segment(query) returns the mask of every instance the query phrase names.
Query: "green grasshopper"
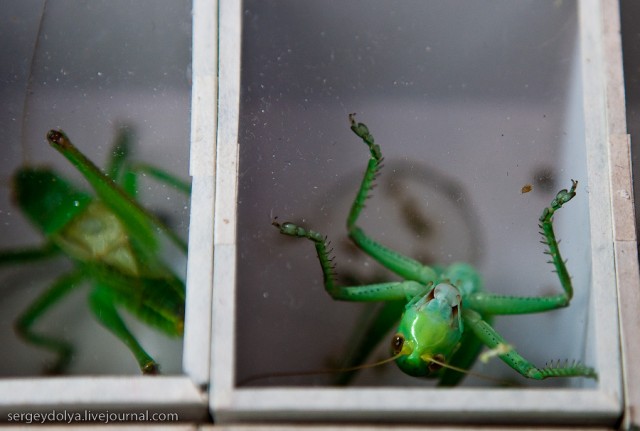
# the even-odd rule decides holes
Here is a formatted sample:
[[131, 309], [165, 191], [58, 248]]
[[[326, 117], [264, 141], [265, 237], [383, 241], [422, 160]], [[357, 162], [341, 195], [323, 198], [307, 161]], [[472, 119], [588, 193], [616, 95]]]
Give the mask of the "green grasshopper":
[[20, 167], [13, 177], [13, 199], [30, 222], [42, 232], [46, 241], [39, 247], [0, 251], [0, 265], [20, 264], [58, 256], [64, 254], [74, 262], [74, 270], [60, 277], [47, 289], [20, 315], [15, 324], [16, 333], [27, 342], [48, 350], [56, 355], [56, 359], [45, 372], [54, 374], [62, 372], [70, 364], [73, 348], [68, 342], [36, 331], [33, 326], [53, 306], [75, 289], [89, 281], [92, 286], [89, 301], [91, 309], [97, 320], [122, 341], [133, 354], [143, 374], [156, 374], [160, 367], [144, 349], [122, 320], [117, 307], [122, 306], [142, 321], [171, 336], [182, 336], [184, 323], [185, 284], [159, 257], [160, 246], [158, 233], [162, 231], [186, 256], [187, 244], [154, 215], [143, 208], [136, 200], [138, 173], [145, 173], [185, 193], [190, 193], [190, 185], [161, 170], [145, 164], [132, 165], [129, 161], [129, 135], [125, 129], [116, 142], [105, 173], [75, 147], [62, 131], [52, 130], [47, 133], [47, 142], [68, 160], [83, 176], [95, 192], [95, 196], [80, 190], [60, 175], [45, 167]]
[[367, 168], [347, 219], [348, 236], [359, 248], [388, 269], [402, 277], [403, 281], [344, 287], [336, 285], [334, 268], [326, 237], [318, 232], [287, 222], [272, 222], [282, 234], [299, 238], [306, 238], [314, 243], [324, 278], [325, 289], [333, 299], [347, 301], [384, 301], [392, 304], [404, 300], [404, 307], [398, 328], [391, 341], [392, 358], [403, 372], [411, 376], [439, 378], [439, 385], [450, 386], [457, 384], [475, 361], [483, 345], [489, 348], [492, 356], [497, 356], [524, 377], [540, 380], [551, 377], [581, 377], [598, 378], [595, 370], [578, 362], [555, 363], [539, 368], [517, 353], [490, 324], [493, 315], [521, 314], [543, 312], [568, 306], [573, 295], [571, 279], [561, 256], [552, 225], [553, 214], [576, 195], [577, 181], [573, 181], [569, 190], [561, 190], [539, 217], [539, 226], [550, 256], [563, 289], [562, 293], [544, 297], [517, 297], [491, 294], [483, 290], [481, 277], [470, 264], [456, 263], [444, 268], [427, 266], [387, 248], [370, 237], [358, 226], [357, 222], [372, 189], [383, 159], [380, 146], [376, 144], [366, 125], [355, 122], [355, 113], [349, 116], [352, 131], [367, 145], [370, 155]]

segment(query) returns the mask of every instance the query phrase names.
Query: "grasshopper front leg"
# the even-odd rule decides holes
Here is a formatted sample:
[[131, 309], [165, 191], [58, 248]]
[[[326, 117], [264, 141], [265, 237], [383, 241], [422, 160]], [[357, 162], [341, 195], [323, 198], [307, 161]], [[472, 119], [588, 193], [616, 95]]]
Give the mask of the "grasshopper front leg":
[[155, 166], [146, 163], [136, 162], [133, 163], [128, 160], [130, 153], [131, 144], [134, 134], [131, 128], [127, 126], [119, 127], [115, 145], [105, 171], [111, 179], [131, 196], [135, 198], [139, 189], [138, 184], [138, 178], [140, 174], [148, 175], [158, 181], [186, 194], [191, 194], [191, 184]]
[[[544, 209], [539, 219], [544, 242], [549, 248], [544, 252], [552, 257], [551, 261], [557, 272], [563, 291], [559, 294], [546, 297], [515, 297], [491, 294], [483, 292], [475, 293], [464, 298], [463, 304], [468, 308], [463, 311], [464, 321], [472, 330], [475, 335], [491, 350], [508, 343], [481, 317], [480, 313], [488, 315], [503, 314], [521, 314], [542, 312], [568, 306], [573, 295], [573, 289], [570, 276], [562, 259], [554, 232], [552, 221], [554, 213], [575, 196], [575, 192], [578, 182], [573, 180], [571, 188], [561, 190], [552, 201], [550, 205]], [[594, 369], [577, 362], [558, 363], [539, 369], [512, 349], [505, 353], [498, 355], [502, 360], [525, 377], [541, 380], [550, 377], [572, 377], [579, 376], [597, 379], [597, 374]]]
[[433, 269], [394, 251], [380, 244], [367, 235], [356, 223], [372, 189], [383, 159], [380, 146], [376, 144], [366, 125], [355, 121], [355, 114], [350, 114], [349, 119], [352, 131], [369, 147], [370, 157], [359, 189], [352, 205], [347, 221], [347, 228], [350, 238], [366, 253], [390, 270], [406, 279], [407, 281], [355, 287], [336, 287], [334, 280], [334, 267], [328, 251], [326, 237], [317, 232], [286, 222], [281, 224], [275, 221], [273, 223], [283, 234], [296, 237], [306, 238], [314, 242], [322, 270], [326, 289], [334, 299], [357, 301], [374, 301], [405, 300], [423, 291], [425, 287], [436, 280], [437, 274]]
[[551, 262], [555, 267], [563, 290], [560, 294], [544, 297], [516, 297], [492, 294], [484, 292], [475, 293], [465, 297], [464, 304], [482, 314], [497, 315], [534, 313], [547, 311], [568, 306], [573, 295], [573, 289], [570, 276], [560, 253], [553, 229], [552, 218], [555, 212], [572, 199], [576, 194], [577, 181], [572, 180], [572, 186], [569, 190], [565, 189], [561, 190], [552, 201], [550, 205], [544, 209], [539, 219], [539, 227], [544, 238], [542, 242], [549, 247], [544, 253], [551, 256]]
[[388, 248], [379, 243], [367, 235], [357, 224], [358, 219], [373, 188], [375, 180], [381, 168], [383, 159], [380, 146], [374, 142], [374, 138], [370, 133], [366, 124], [355, 122], [355, 114], [350, 114], [351, 129], [369, 147], [370, 158], [359, 189], [350, 211], [347, 221], [347, 228], [349, 236], [358, 247], [385, 267], [404, 278], [426, 284], [435, 280], [438, 276], [433, 269], [417, 261]]
[[275, 220], [272, 224], [279, 229], [282, 234], [299, 238], [305, 238], [310, 240], [314, 243], [323, 274], [325, 289], [335, 300], [354, 301], [381, 301], [404, 300], [415, 296], [424, 290], [425, 286], [414, 281], [409, 280], [401, 282], [393, 282], [373, 284], [362, 286], [353, 286], [349, 287], [337, 286], [335, 282], [334, 271], [334, 267], [327, 248], [326, 238], [318, 232], [304, 228], [289, 222], [282, 223], [282, 225]]

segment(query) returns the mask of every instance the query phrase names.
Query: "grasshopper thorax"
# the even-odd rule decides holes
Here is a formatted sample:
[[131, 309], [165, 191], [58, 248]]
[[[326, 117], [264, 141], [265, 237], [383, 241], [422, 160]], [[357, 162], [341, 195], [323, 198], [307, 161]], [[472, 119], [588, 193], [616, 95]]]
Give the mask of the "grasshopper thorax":
[[25, 167], [18, 170], [13, 178], [13, 197], [17, 204], [30, 220], [35, 225], [45, 234], [55, 233], [68, 224], [78, 213], [82, 212], [92, 199], [90, 195], [79, 190], [66, 180], [47, 168], [37, 168]]
[[405, 373], [417, 377], [431, 377], [442, 367], [439, 363], [446, 362], [459, 342], [462, 334], [463, 328], [461, 317], [461, 295], [456, 287], [447, 283], [440, 283], [423, 295], [420, 295], [408, 302], [397, 332], [392, 339], [392, 351], [394, 355], [399, 355], [395, 362]]

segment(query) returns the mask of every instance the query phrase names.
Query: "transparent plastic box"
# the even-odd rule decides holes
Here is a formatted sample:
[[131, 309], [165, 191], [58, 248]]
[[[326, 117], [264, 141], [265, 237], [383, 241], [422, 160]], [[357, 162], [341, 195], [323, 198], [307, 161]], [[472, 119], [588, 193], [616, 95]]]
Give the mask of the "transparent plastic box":
[[[624, 414], [624, 391], [638, 386], [632, 379], [624, 382], [619, 331], [630, 334], [638, 325], [618, 311], [618, 299], [637, 305], [638, 276], [628, 140], [625, 125], [617, 7], [613, 2], [585, 1], [557, 3], [491, 2], [473, 4], [452, 2], [356, 2], [220, 2], [220, 49], [214, 272], [214, 293], [211, 410], [220, 423], [277, 421], [580, 424], [614, 426]], [[526, 296], [550, 294], [560, 287], [543, 256], [536, 225], [540, 212], [558, 190], [579, 181], [578, 196], [555, 216], [555, 226], [576, 292], [569, 308], [532, 316], [496, 316], [495, 326], [519, 352], [540, 366], [549, 360], [575, 358], [598, 369], [599, 379], [549, 379], [541, 383], [513, 377], [514, 372], [496, 359], [473, 369], [518, 385], [502, 389], [471, 377], [454, 389], [436, 389], [426, 381], [402, 376], [391, 364], [381, 371], [363, 371], [349, 387], [332, 386], [331, 376], [303, 376], [304, 371], [326, 369], [342, 356], [364, 310], [357, 304], [332, 302], [322, 287], [322, 277], [312, 244], [281, 237], [270, 222], [291, 220], [328, 235], [335, 247], [337, 269], [361, 278], [381, 276], [365, 269], [376, 264], [356, 256], [344, 245], [346, 214], [367, 162], [366, 148], [348, 129], [347, 114], [354, 112], [370, 129], [386, 158], [378, 186], [361, 219], [364, 227], [373, 237], [405, 254], [414, 253], [444, 264], [457, 260], [471, 261], [480, 268], [487, 291]], [[413, 238], [397, 202], [404, 196], [420, 198], [417, 210], [438, 228], [433, 238]], [[425, 252], [419, 241], [432, 241]], [[272, 378], [251, 380], [272, 372]], [[622, 357], [633, 357], [625, 346]], [[300, 376], [277, 377], [299, 371]]]

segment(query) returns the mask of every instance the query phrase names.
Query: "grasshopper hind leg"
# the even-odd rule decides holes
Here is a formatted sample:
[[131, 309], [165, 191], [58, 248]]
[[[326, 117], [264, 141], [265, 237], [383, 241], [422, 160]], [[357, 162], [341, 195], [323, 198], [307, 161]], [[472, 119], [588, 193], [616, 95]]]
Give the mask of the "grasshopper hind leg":
[[134, 356], [141, 370], [145, 374], [159, 374], [159, 366], [155, 360], [146, 352], [125, 324], [116, 309], [113, 296], [109, 288], [97, 285], [91, 294], [89, 299], [91, 308], [98, 321], [110, 331], [127, 346]]
[[54, 284], [41, 294], [22, 314], [15, 323], [15, 329], [17, 334], [27, 342], [48, 350], [57, 355], [56, 361], [45, 368], [45, 374], [59, 374], [65, 371], [69, 364], [73, 353], [73, 348], [71, 344], [65, 341], [34, 331], [33, 327], [40, 318], [45, 315], [47, 311], [65, 297], [76, 287], [80, 286], [84, 275], [78, 271], [64, 275], [54, 282]]

